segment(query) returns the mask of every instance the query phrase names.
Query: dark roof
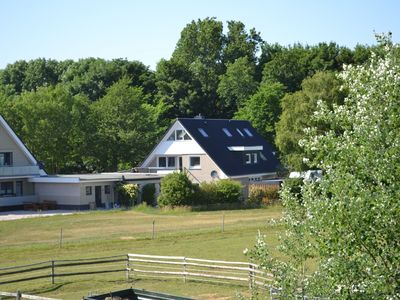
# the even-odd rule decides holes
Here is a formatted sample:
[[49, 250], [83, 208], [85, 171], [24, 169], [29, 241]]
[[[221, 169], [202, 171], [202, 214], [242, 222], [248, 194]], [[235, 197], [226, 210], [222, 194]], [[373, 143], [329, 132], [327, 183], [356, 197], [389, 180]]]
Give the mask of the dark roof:
[[[255, 130], [248, 121], [238, 120], [178, 118], [178, 120], [211, 158], [221, 169], [227, 176], [235, 176], [276, 172], [280, 163], [274, 154], [276, 150], [259, 134]], [[227, 148], [231, 146], [263, 146], [262, 154], [267, 159], [264, 160], [258, 157], [258, 164], [244, 164], [244, 153], [239, 151], [231, 151]], [[232, 136], [228, 137], [222, 129], [226, 127]], [[205, 138], [198, 128], [202, 128], [206, 133], [209, 136]], [[249, 136], [245, 130], [246, 128], [253, 136]], [[243, 136], [236, 130], [239, 129]]]

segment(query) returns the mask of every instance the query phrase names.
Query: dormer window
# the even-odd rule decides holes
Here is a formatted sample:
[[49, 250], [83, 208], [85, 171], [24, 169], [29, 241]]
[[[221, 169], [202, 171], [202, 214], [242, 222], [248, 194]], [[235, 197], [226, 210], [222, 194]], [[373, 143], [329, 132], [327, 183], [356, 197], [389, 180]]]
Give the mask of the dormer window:
[[12, 152], [0, 152], [0, 166], [12, 166], [13, 162], [12, 161]]
[[183, 140], [191, 140], [190, 136], [188, 134], [185, 130], [181, 129], [179, 130], [174, 130], [168, 138], [167, 140], [169, 141], [173, 141], [178, 140], [176, 141]]

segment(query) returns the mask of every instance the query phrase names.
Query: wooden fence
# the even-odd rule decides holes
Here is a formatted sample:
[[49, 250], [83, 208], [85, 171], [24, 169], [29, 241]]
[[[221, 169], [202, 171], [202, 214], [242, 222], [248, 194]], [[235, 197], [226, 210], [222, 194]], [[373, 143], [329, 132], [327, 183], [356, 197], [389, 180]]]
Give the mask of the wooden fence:
[[7, 297], [12, 297], [16, 298], [16, 300], [26, 299], [39, 300], [58, 300], [53, 298], [48, 298], [39, 296], [24, 294], [23, 294], [19, 291], [15, 293], [5, 292], [0, 292], [0, 299], [2, 296]]
[[223, 261], [217, 260], [209, 260], [192, 258], [177, 256], [161, 256], [137, 254], [128, 254], [127, 273], [127, 279], [144, 277], [169, 278], [182, 279], [185, 283], [187, 280], [208, 281], [222, 283], [246, 283], [250, 286], [257, 285], [262, 287], [272, 283], [272, 276], [259, 269], [258, 265], [252, 263]]
[[126, 272], [126, 267], [127, 255], [120, 255], [118, 256], [114, 256], [95, 258], [68, 260], [55, 260], [26, 265], [17, 266], [4, 268], [0, 268], [0, 285], [47, 278], [50, 278], [52, 283], [54, 283], [56, 277], [74, 276], [81, 275], [99, 274], [103, 273]]

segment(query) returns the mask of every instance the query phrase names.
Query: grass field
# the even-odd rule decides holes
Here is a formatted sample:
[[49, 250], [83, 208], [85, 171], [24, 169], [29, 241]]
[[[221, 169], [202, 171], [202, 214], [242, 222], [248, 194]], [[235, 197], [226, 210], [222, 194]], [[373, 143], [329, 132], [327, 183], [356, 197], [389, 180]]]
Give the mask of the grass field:
[[[278, 241], [278, 236], [282, 229], [278, 226], [268, 226], [267, 220], [281, 218], [281, 206], [273, 206], [266, 209], [222, 211], [208, 212], [163, 212], [153, 209], [119, 211], [102, 211], [78, 213], [73, 215], [37, 218], [0, 222], [0, 267], [25, 264], [54, 259], [72, 259], [88, 257], [98, 257], [131, 253], [166, 255], [175, 255], [198, 258], [238, 261], [248, 261], [243, 254], [243, 248], [252, 248], [258, 229], [267, 235], [267, 242], [273, 250]], [[206, 284], [190, 282], [183, 285], [182, 281], [145, 279], [127, 283], [123, 273], [112, 274], [56, 278], [56, 284], [52, 285], [47, 279], [0, 286], [0, 291], [13, 291], [19, 289], [25, 292], [63, 299], [81, 299], [90, 292], [103, 292], [134, 287], [203, 299], [229, 298], [234, 297], [236, 292], [246, 293], [247, 286], [231, 286], [219, 284]], [[152, 239], [152, 225], [154, 219], [155, 225], [155, 239]], [[60, 249], [60, 235], [61, 227], [63, 234], [62, 246]], [[224, 232], [222, 232], [222, 222], [224, 218]]]

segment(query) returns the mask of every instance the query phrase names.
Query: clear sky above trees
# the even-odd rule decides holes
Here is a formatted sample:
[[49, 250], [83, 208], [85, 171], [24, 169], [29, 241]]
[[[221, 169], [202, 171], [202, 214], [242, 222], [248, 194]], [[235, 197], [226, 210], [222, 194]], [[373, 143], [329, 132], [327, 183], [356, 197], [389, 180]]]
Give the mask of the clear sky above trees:
[[75, 0], [63, 1], [41, 0], [36, 1], [16, 0], [14, 1], [3, 1], [0, 7], [1, 14], [0, 25], [3, 29], [0, 33], [1, 54], [0, 59], [0, 69], [20, 59], [28, 60], [42, 57], [60, 60], [88, 57], [115, 58], [126, 58], [140, 61], [154, 69], [158, 61], [162, 58], [169, 59], [174, 49], [182, 28], [188, 23], [199, 18], [214, 17], [222, 21], [233, 20], [240, 20], [249, 28], [255, 27], [262, 35], [264, 40], [270, 43], [291, 44], [298, 42], [311, 44], [334, 41], [340, 45], [352, 47], [357, 43], [366, 44], [374, 44], [373, 31], [382, 32], [393, 31], [393, 41], [399, 41], [400, 29], [400, 20], [396, 14], [400, 11], [400, 2], [393, 0], [354, 0], [304, 1], [218, 0], [189, 1], [177, 0], [163, 1], [89, 0], [85, 1]]

